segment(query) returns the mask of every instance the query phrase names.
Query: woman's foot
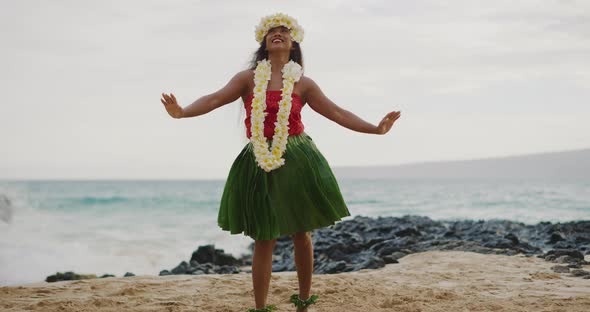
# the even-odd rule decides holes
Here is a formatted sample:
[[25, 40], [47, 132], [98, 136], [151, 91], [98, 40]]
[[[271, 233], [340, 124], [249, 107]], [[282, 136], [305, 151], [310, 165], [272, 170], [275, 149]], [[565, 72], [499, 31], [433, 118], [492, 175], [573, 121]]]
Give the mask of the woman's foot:
[[268, 312], [275, 311], [277, 309], [276, 305], [267, 305], [262, 308], [256, 309], [250, 309], [246, 311], [248, 312]]
[[297, 307], [296, 312], [309, 312], [308, 310], [308, 306], [313, 304], [316, 303], [316, 302], [319, 297], [318, 295], [312, 295], [309, 297], [305, 299], [300, 298], [298, 294], [293, 294], [291, 297], [291, 302]]
[[[308, 308], [307, 307], [303, 308], [297, 307], [296, 310], [296, 312], [308, 312]], [[309, 296], [305, 298], [305, 299], [301, 297], [299, 297], [300, 299], [304, 301], [309, 299]]]

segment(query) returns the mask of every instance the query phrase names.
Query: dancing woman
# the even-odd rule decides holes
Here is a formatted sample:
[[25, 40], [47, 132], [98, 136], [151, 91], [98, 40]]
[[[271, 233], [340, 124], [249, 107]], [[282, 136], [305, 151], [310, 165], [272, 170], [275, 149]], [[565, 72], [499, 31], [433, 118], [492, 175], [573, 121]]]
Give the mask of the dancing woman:
[[297, 312], [308, 312], [307, 307], [317, 301], [318, 295], [310, 295], [314, 263], [311, 230], [330, 226], [350, 214], [329, 164], [308, 134], [304, 130], [300, 112], [306, 104], [318, 113], [342, 126], [357, 132], [382, 135], [387, 133], [400, 115], [399, 111], [388, 112], [377, 126], [365, 121], [349, 111], [338, 106], [325, 96], [317, 84], [303, 73], [303, 59], [300, 45], [304, 36], [304, 31], [294, 18], [281, 13], [263, 17], [256, 28], [255, 36], [260, 45], [254, 55], [251, 68], [238, 73], [220, 90], [200, 98], [182, 109], [174, 95], [163, 93], [161, 101], [172, 118], [187, 118], [203, 115], [226, 104], [242, 99], [246, 110], [245, 126], [246, 134], [250, 141], [241, 151], [231, 166], [225, 185], [218, 214], [218, 227], [233, 234], [243, 233], [255, 240], [252, 264], [252, 278], [256, 308], [247, 312], [274, 311], [277, 305], [266, 305], [272, 269], [272, 256], [277, 238], [288, 234], [292, 239], [300, 293], [291, 295], [290, 300], [297, 308]]

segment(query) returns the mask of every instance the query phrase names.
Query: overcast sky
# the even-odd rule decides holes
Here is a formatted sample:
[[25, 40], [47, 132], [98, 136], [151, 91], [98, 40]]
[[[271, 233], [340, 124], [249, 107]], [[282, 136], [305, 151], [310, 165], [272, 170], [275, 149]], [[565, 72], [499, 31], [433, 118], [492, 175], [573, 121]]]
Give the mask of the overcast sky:
[[184, 107], [201, 96], [217, 91], [237, 72], [245, 68], [257, 44], [253, 31], [262, 16], [281, 11], [298, 19], [306, 33], [302, 44], [306, 74], [317, 82], [329, 99], [375, 125], [388, 111], [402, 110], [402, 116], [386, 136], [363, 134], [341, 127], [305, 106], [302, 113], [305, 129], [332, 166], [397, 164], [513, 155], [590, 148], [590, 1], [302, 1], [0, 1], [1, 46], [0, 178], [225, 178], [233, 161], [246, 142], [240, 99], [201, 117], [178, 120], [169, 117], [159, 100], [161, 92], [173, 92]]

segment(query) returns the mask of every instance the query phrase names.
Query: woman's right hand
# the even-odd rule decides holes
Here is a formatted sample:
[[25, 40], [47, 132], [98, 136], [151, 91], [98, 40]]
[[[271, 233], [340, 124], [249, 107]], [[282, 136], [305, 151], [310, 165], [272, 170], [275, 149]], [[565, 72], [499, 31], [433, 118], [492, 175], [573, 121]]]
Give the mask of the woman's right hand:
[[177, 101], [175, 97], [171, 92], [169, 96], [168, 94], [162, 93], [162, 97], [161, 101], [164, 105], [167, 111], [170, 116], [177, 119], [182, 118], [184, 114], [183, 109], [177, 102]]

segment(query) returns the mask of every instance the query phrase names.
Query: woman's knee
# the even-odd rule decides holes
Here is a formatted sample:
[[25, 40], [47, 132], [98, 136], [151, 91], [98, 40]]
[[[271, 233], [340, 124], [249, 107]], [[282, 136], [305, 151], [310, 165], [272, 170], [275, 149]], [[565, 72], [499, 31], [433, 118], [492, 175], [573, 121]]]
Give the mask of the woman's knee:
[[297, 232], [291, 235], [290, 235], [292, 239], [294, 244], [303, 244], [311, 242], [311, 231], [306, 231], [308, 232]]
[[273, 239], [271, 240], [255, 240], [255, 246], [259, 246], [263, 248], [268, 247], [274, 247], [276, 243], [277, 239]]

